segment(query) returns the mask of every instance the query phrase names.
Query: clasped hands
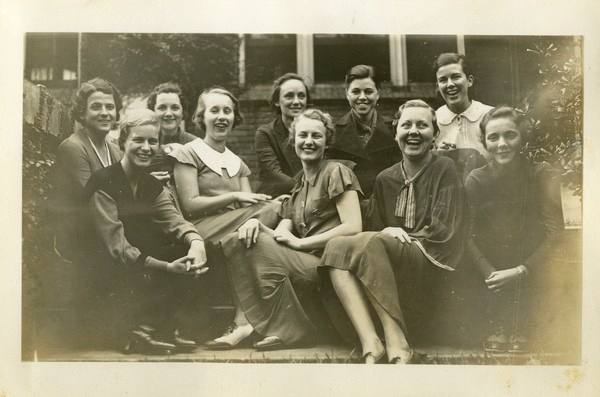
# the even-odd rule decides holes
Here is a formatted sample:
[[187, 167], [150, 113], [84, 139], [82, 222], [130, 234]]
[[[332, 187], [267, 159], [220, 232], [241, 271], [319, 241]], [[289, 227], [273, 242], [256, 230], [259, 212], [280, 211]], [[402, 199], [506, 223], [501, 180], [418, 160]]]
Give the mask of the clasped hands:
[[195, 278], [207, 272], [210, 269], [206, 266], [207, 260], [207, 256], [203, 240], [194, 240], [190, 243], [190, 247], [187, 255], [177, 259], [174, 261], [167, 264], [166, 271], [179, 274], [189, 275], [193, 275]]

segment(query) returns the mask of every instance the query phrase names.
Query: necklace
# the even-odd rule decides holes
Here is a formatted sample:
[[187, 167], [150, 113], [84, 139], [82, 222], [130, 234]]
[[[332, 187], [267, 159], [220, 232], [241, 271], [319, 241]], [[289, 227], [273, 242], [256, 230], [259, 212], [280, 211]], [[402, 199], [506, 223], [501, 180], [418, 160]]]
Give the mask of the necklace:
[[102, 165], [104, 168], [112, 164], [111, 159], [109, 148], [107, 143], [105, 139], [104, 142], [107, 155], [107, 162], [105, 163], [100, 155], [98, 150], [97, 148], [89, 136], [88, 135], [88, 140], [89, 140], [91, 144], [93, 149]]

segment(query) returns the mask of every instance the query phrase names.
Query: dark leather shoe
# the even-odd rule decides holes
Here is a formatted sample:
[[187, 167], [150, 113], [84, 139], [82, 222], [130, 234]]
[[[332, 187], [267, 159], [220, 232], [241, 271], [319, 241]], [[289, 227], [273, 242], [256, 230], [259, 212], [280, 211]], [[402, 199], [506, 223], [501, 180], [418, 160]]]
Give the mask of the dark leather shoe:
[[512, 335], [509, 341], [509, 345], [508, 352], [516, 354], [524, 354], [529, 352], [529, 340], [525, 337], [521, 335]]
[[172, 354], [177, 347], [173, 344], [154, 339], [149, 333], [142, 328], [137, 328], [130, 332], [130, 338], [124, 350], [125, 354], [137, 353], [146, 354]]
[[499, 328], [494, 334], [487, 338], [485, 345], [485, 350], [488, 352], [497, 353], [506, 352], [508, 349], [509, 341], [505, 333], [503, 328]]
[[180, 335], [178, 330], [177, 329], [174, 333], [171, 341], [176, 347], [179, 351], [188, 352], [194, 350], [197, 346], [196, 342], [192, 340], [186, 339], [184, 338]]

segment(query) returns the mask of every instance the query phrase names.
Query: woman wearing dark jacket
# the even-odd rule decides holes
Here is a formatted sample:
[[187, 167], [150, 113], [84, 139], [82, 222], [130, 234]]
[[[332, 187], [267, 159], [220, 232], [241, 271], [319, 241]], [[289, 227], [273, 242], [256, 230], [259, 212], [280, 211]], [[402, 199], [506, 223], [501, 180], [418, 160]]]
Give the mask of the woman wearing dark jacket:
[[289, 193], [295, 184], [293, 177], [302, 169], [302, 165], [292, 146], [287, 144], [290, 126], [295, 117], [303, 111], [310, 102], [310, 95], [308, 87], [302, 77], [294, 73], [288, 73], [275, 80], [269, 102], [272, 108], [278, 116], [275, 120], [258, 128], [255, 137], [255, 148], [258, 158], [260, 184], [257, 192], [276, 196]]
[[336, 132], [332, 144], [327, 153], [329, 159], [348, 160], [356, 164], [353, 170], [359, 181], [366, 198], [371, 196], [376, 176], [385, 169], [397, 163], [402, 157], [392, 131], [392, 119], [379, 114], [375, 108], [379, 99], [380, 82], [373, 67], [366, 65], [356, 65], [350, 69], [345, 78], [346, 88], [346, 96], [352, 109], [337, 121], [335, 126]]

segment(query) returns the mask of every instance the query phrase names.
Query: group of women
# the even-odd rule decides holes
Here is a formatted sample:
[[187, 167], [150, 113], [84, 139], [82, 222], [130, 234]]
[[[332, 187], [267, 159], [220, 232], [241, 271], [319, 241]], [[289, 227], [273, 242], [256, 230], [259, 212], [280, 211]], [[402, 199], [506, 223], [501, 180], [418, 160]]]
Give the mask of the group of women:
[[[171, 82], [157, 86], [148, 99], [148, 109], [127, 111], [119, 126], [119, 152], [107, 135], [117, 122], [122, 105], [118, 89], [100, 78], [84, 83], [77, 94], [74, 113], [84, 128], [62, 143], [57, 154], [61, 183], [69, 188], [63, 206], [86, 212], [100, 243], [98, 250], [120, 266], [120, 279], [125, 281], [133, 303], [129, 348], [147, 352], [189, 350], [196, 346], [177, 331], [174, 314], [194, 286], [194, 278], [210, 276], [209, 267], [226, 267], [236, 308], [232, 326], [220, 337], [205, 343], [209, 349], [230, 349], [245, 345], [253, 334], [260, 336], [253, 346], [263, 350], [297, 346], [313, 341], [324, 320], [331, 323], [344, 338], [358, 346], [365, 363], [375, 363], [387, 356], [388, 362], [401, 364], [419, 362], [410, 340], [406, 312], [420, 309], [414, 303], [431, 295], [428, 281], [471, 261], [480, 270], [488, 289], [510, 295], [537, 272], [543, 271], [547, 254], [562, 225], [557, 180], [549, 166], [530, 163], [521, 152], [528, 136], [523, 118], [510, 108], [493, 108], [481, 122], [481, 141], [492, 158], [487, 165], [471, 172], [466, 181], [466, 190], [452, 160], [431, 150], [439, 133], [435, 112], [424, 100], [410, 100], [401, 105], [392, 120], [376, 110], [381, 84], [372, 66], [356, 65], [346, 75], [346, 94], [351, 110], [335, 123], [328, 114], [311, 106], [309, 87], [300, 75], [288, 73], [275, 80], [270, 102], [277, 116], [273, 122], [259, 127], [255, 135], [260, 174], [258, 192], [252, 193], [249, 167], [226, 147], [229, 134], [243, 121], [238, 100], [228, 91], [217, 86], [201, 92], [192, 120], [204, 137], [198, 138], [181, 130], [184, 105], [179, 87]], [[71, 229], [71, 235], [81, 220], [62, 219]], [[329, 316], [314, 315], [315, 299]], [[70, 236], [63, 234], [57, 241], [68, 242]], [[85, 262], [85, 254], [71, 256]]]

